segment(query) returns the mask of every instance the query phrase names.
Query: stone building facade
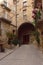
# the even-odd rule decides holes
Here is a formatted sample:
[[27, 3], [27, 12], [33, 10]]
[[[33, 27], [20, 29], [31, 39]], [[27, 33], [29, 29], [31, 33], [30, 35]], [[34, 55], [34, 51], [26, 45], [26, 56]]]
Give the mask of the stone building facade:
[[[28, 43], [29, 41], [29, 36], [31, 35], [29, 35], [32, 30], [34, 30], [34, 25], [32, 24], [33, 22], [33, 18], [32, 17], [33, 13], [32, 13], [34, 6], [34, 0], [14, 0], [14, 2], [16, 6], [16, 22], [18, 33], [18, 35], [19, 39], [23, 42], [21, 43], [25, 42]], [[27, 41], [24, 41], [25, 40]]]
[[[0, 30], [3, 30], [1, 31], [2, 33], [2, 37], [3, 39], [7, 39], [6, 38], [5, 32], [8, 31], [17, 30], [18, 32], [18, 37], [21, 41], [21, 42], [25, 44], [26, 43], [28, 43], [30, 38], [31, 38], [31, 31], [34, 31], [35, 29], [35, 27], [33, 23], [34, 19], [32, 18], [33, 14], [33, 12], [31, 12], [35, 9], [33, 8], [38, 8], [38, 5], [41, 10], [41, 18], [42, 19], [38, 20], [38, 28], [41, 38], [42, 38], [43, 38], [42, 35], [43, 37], [43, 0], [10, 0], [12, 1], [8, 0], [0, 0], [0, 13], [1, 11], [0, 16], [1, 16], [0, 21], [1, 27], [0, 25]], [[42, 41], [41, 43], [43, 43]], [[4, 17], [3, 18], [3, 16], [4, 16]], [[4, 37], [5, 35], [5, 38]], [[41, 40], [42, 40], [42, 39], [41, 39]]]
[[[37, 25], [38, 23], [38, 30], [40, 34], [40, 36], [42, 36], [43, 32], [43, 0], [17, 0], [18, 1], [15, 0], [13, 1], [15, 2], [16, 1], [16, 5], [15, 3], [16, 7], [16, 20], [18, 32], [19, 38], [20, 36], [22, 40], [21, 41], [26, 42], [30, 40], [26, 40], [30, 38], [27, 36], [31, 36], [29, 35], [32, 29], [33, 31], [34, 29], [34, 24], [33, 23], [34, 19], [32, 18], [33, 12], [31, 12], [35, 9], [33, 8], [38, 8], [36, 9], [40, 8], [41, 12], [41, 19], [39, 19]], [[31, 27], [31, 23], [33, 26]], [[30, 25], [28, 25], [29, 23]], [[39, 37], [41, 38], [43, 37]], [[26, 33], [26, 31], [27, 31], [27, 32]], [[41, 40], [42, 40], [43, 39], [41, 39]], [[24, 40], [25, 40], [26, 41], [24, 41]], [[42, 42], [41, 41], [41, 43], [42, 43]]]
[[15, 14], [15, 6], [13, 2], [13, 0], [9, 1], [11, 0], [0, 0], [0, 38], [5, 44], [6, 45], [7, 43], [7, 39], [6, 32], [13, 32], [13, 30], [14, 30], [16, 34], [16, 27]]

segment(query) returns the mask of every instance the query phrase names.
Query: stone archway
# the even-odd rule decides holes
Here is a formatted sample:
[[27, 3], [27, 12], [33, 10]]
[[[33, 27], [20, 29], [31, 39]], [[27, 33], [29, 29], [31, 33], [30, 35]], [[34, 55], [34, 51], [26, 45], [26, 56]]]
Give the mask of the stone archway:
[[28, 22], [21, 24], [18, 30], [18, 36], [19, 40], [23, 43], [21, 44], [28, 44], [29, 40], [29, 36], [31, 36], [29, 34], [30, 32], [35, 30], [35, 28], [33, 24], [31, 23], [26, 23]]

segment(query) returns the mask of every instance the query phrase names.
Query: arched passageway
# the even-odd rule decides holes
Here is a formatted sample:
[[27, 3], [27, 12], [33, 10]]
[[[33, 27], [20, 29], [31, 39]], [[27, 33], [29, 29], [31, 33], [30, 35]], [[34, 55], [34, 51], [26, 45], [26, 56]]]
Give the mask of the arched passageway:
[[29, 23], [26, 22], [26, 23], [21, 24], [18, 30], [18, 36], [19, 40], [23, 43], [21, 44], [28, 44], [29, 42], [29, 37], [30, 35], [29, 34], [30, 32], [35, 30], [35, 28], [33, 24]]

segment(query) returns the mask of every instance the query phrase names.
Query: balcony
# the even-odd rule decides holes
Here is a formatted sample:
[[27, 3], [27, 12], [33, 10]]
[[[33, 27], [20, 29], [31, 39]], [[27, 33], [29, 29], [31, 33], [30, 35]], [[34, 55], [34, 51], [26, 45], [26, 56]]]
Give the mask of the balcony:
[[2, 1], [1, 6], [8, 10], [9, 11], [11, 11], [11, 5], [5, 1]]
[[10, 15], [8, 14], [6, 14], [2, 12], [0, 12], [0, 20], [3, 21], [7, 23], [11, 23], [12, 19]]

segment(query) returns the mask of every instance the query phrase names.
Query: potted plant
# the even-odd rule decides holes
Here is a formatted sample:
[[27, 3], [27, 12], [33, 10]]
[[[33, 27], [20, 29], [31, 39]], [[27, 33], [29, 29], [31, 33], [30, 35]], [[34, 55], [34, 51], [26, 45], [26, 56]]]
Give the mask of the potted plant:
[[9, 32], [5, 33], [7, 34], [8, 40], [8, 44], [10, 45], [14, 44], [12, 45], [17, 46], [19, 44], [20, 47], [20, 42], [15, 34]]

